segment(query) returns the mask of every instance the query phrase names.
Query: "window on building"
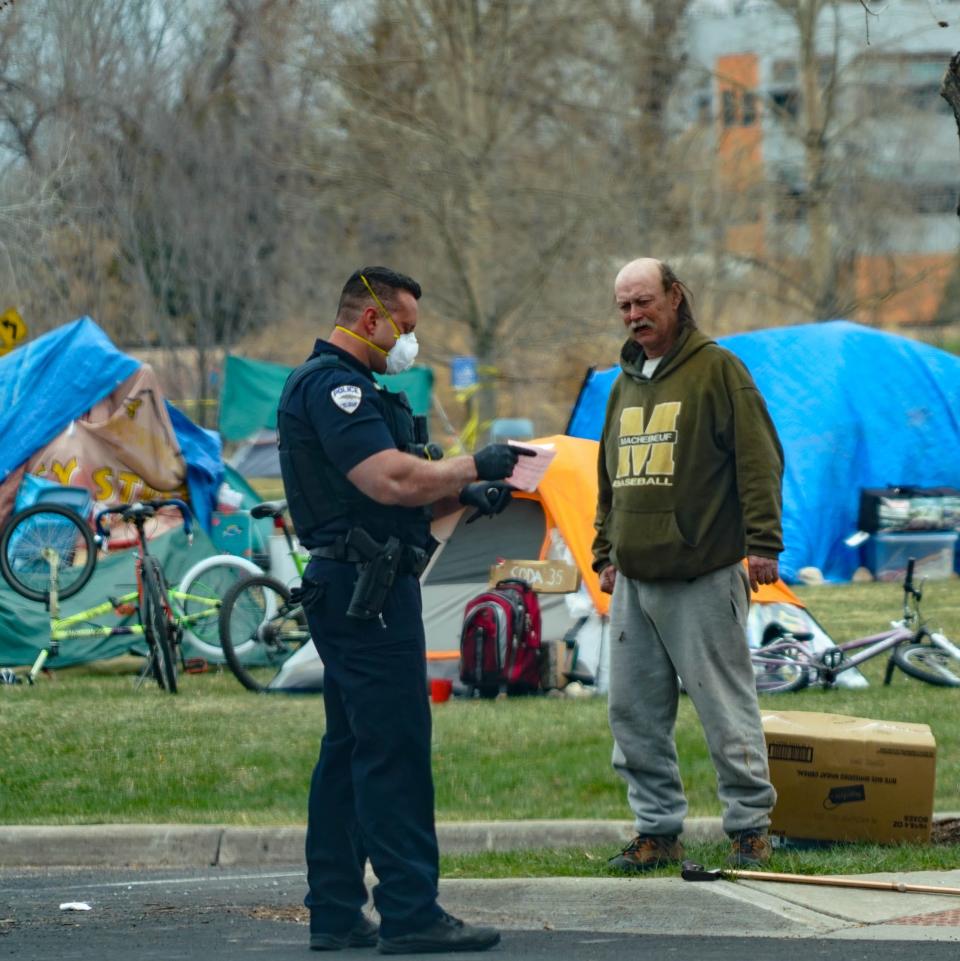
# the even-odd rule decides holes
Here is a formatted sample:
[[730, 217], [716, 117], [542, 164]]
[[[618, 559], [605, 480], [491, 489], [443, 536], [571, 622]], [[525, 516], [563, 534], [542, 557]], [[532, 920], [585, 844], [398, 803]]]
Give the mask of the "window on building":
[[737, 121], [736, 100], [735, 92], [732, 90], [724, 90], [722, 93], [722, 113], [723, 125], [726, 127], [731, 127], [735, 125]]
[[906, 90], [906, 99], [910, 105], [921, 111], [951, 112], [949, 104], [940, 95], [940, 81], [932, 84], [912, 85]]
[[769, 91], [768, 96], [773, 109], [774, 116], [781, 120], [787, 119], [796, 120], [799, 114], [800, 96], [796, 89], [790, 88], [786, 89], [777, 89]]
[[808, 204], [806, 192], [800, 187], [785, 186], [780, 190], [775, 192], [773, 199], [773, 221], [779, 224], [798, 224], [806, 221]]
[[753, 126], [757, 121], [757, 97], [754, 91], [745, 91], [742, 98], [741, 119], [742, 126]]
[[906, 188], [908, 201], [912, 209], [920, 214], [953, 214], [956, 210], [958, 198], [956, 186], [952, 184], [936, 183], [927, 183], [923, 184], [913, 184]]
[[712, 105], [710, 93], [704, 93], [697, 96], [694, 106], [695, 112], [697, 119], [700, 123], [709, 123], [712, 119]]
[[898, 54], [876, 54], [868, 57], [862, 62], [860, 79], [867, 99], [882, 98], [895, 94], [903, 105], [916, 110], [951, 113], [950, 105], [939, 95], [940, 84], [945, 70], [952, 56], [950, 52], [936, 53]]

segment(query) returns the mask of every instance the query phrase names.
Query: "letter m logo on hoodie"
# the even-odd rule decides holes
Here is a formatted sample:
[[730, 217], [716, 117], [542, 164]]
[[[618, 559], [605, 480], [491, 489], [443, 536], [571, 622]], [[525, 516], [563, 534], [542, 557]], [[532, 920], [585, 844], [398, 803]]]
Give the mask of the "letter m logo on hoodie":
[[648, 475], [674, 475], [674, 450], [677, 439], [676, 426], [682, 404], [678, 402], [667, 402], [656, 405], [645, 424], [643, 407], [629, 407], [622, 409], [620, 418], [617, 480]]

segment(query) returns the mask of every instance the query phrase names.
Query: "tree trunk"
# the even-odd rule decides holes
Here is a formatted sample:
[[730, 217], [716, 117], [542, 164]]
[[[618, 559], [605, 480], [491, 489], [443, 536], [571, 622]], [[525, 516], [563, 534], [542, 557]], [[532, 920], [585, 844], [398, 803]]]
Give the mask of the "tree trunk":
[[[957, 52], [951, 59], [941, 84], [940, 95], [946, 100], [953, 110], [958, 129], [958, 137], [960, 137], [960, 52]], [[960, 218], [960, 199], [958, 199], [957, 214]]]

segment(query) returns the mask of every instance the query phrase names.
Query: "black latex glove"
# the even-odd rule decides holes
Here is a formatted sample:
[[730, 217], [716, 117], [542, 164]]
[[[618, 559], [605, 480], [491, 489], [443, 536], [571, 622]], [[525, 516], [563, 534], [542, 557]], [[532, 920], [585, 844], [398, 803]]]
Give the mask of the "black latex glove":
[[477, 508], [467, 521], [468, 525], [481, 516], [491, 517], [503, 511], [510, 504], [512, 488], [507, 484], [501, 481], [483, 481], [469, 484], [462, 488], [459, 495], [459, 502], [465, 506]]
[[475, 461], [478, 478], [482, 480], [493, 481], [504, 479], [511, 474], [519, 456], [534, 456], [534, 451], [519, 449], [510, 445], [501, 443], [494, 443], [484, 447], [473, 455]]

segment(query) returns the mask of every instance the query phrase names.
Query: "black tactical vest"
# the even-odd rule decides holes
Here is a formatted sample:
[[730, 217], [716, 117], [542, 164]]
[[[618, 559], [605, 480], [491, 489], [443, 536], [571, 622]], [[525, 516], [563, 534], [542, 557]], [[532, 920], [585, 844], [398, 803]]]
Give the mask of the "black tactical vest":
[[[422, 548], [430, 541], [430, 507], [411, 508], [382, 505], [360, 492], [328, 458], [313, 428], [288, 410], [290, 399], [304, 379], [317, 371], [338, 368], [353, 375], [357, 373], [334, 353], [323, 353], [295, 369], [287, 380], [278, 405], [277, 421], [280, 467], [293, 525], [305, 548], [322, 546], [352, 527], [361, 527], [373, 538], [382, 542], [393, 535], [403, 543]], [[398, 449], [403, 450], [414, 441], [414, 423], [412, 410], [405, 395], [379, 388], [377, 396], [382, 402], [384, 420]]]

